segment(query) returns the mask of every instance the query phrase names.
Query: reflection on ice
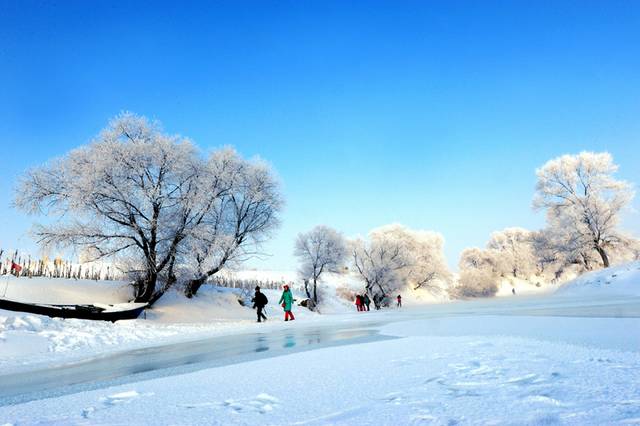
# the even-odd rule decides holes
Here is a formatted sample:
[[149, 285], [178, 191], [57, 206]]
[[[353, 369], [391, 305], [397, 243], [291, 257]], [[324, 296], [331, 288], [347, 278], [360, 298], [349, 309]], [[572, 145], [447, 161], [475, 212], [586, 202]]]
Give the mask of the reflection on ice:
[[25, 401], [101, 387], [107, 383], [111, 384], [171, 375], [267, 357], [328, 346], [360, 343], [392, 338], [379, 335], [376, 329], [336, 330], [326, 327], [320, 327], [291, 329], [259, 333], [219, 337], [121, 352], [108, 356], [37, 371], [30, 371], [12, 374], [0, 375], [0, 406]]

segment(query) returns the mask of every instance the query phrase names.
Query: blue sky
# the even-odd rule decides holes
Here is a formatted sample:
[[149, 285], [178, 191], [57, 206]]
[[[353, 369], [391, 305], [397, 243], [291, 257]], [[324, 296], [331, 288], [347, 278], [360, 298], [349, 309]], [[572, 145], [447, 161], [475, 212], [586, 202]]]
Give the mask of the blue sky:
[[[317, 224], [332, 225], [350, 237], [391, 222], [442, 232], [446, 239], [446, 255], [453, 266], [464, 246], [484, 245], [491, 232], [508, 226], [541, 227], [544, 218], [531, 210], [536, 168], [555, 156], [587, 150], [611, 152], [620, 167], [620, 177], [638, 184], [640, 175], [640, 1], [571, 2], [345, 1], [215, 2], [62, 2], [0, 1], [0, 247], [31, 247], [27, 233], [33, 220], [10, 207], [15, 177], [26, 169], [87, 142], [116, 114], [125, 109], [162, 121], [167, 131], [188, 136], [205, 149], [231, 144], [246, 156], [260, 155], [272, 163], [282, 179], [287, 205], [281, 230], [266, 248], [271, 257], [251, 265], [271, 269], [295, 268], [292, 248], [295, 235]], [[626, 213], [624, 227], [638, 237], [640, 228], [637, 211]]]

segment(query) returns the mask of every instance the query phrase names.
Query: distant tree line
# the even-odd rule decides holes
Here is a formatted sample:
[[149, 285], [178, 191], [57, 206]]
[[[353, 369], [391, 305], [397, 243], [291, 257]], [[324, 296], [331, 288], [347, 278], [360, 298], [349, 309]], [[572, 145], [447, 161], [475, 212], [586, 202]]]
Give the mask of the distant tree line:
[[385, 297], [404, 288], [425, 289], [434, 294], [446, 294], [454, 298], [481, 297], [494, 296], [501, 282], [518, 279], [529, 281], [533, 284], [554, 283], [594, 269], [609, 267], [612, 262], [617, 263], [640, 259], [640, 242], [619, 229], [620, 213], [628, 206], [634, 195], [631, 185], [614, 177], [617, 167], [609, 153], [583, 152], [577, 155], [565, 155], [549, 161], [536, 171], [537, 179], [533, 207], [546, 213], [546, 226], [537, 232], [514, 226], [492, 234], [485, 248], [468, 247], [460, 254], [458, 279], [448, 270], [443, 253], [444, 239], [441, 234], [431, 231], [413, 230], [397, 224], [384, 226], [371, 231], [366, 239], [360, 238], [349, 241], [334, 229], [323, 225], [298, 235], [294, 253], [300, 261], [300, 276], [304, 281], [307, 295], [317, 301], [317, 287], [324, 272], [338, 272], [349, 266], [360, 278], [364, 286], [364, 291], [372, 296]]
[[216, 275], [207, 281], [207, 285], [229, 288], [236, 288], [250, 290], [254, 290], [257, 285], [263, 289], [280, 290], [286, 283], [292, 290], [303, 291], [303, 287], [294, 283], [284, 280], [271, 280], [249, 279], [242, 279], [229, 277], [221, 275]]
[[40, 258], [32, 258], [32, 256], [27, 254], [23, 254], [18, 251], [10, 251], [11, 255], [7, 255], [4, 249], [0, 249], [0, 275], [6, 275], [11, 274], [17, 277], [26, 277], [30, 278], [37, 277], [95, 280], [120, 280], [124, 278], [124, 274], [112, 265], [83, 264], [66, 260], [59, 257], [51, 260], [46, 257]]

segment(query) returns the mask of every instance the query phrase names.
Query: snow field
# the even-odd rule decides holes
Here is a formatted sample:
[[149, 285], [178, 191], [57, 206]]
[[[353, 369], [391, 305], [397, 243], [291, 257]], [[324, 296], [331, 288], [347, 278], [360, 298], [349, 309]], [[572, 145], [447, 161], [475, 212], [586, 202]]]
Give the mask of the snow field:
[[15, 425], [82, 425], [87, 424], [158, 425], [272, 424], [349, 425], [355, 424], [512, 425], [568, 424], [573, 425], [635, 424], [640, 422], [640, 323], [638, 316], [617, 317], [612, 309], [601, 311], [601, 302], [637, 304], [640, 266], [638, 262], [597, 272], [564, 285], [556, 294], [541, 298], [518, 297], [411, 307], [400, 311], [390, 310], [373, 314], [355, 313], [349, 302], [333, 302], [342, 315], [318, 315], [298, 307], [295, 312], [300, 322], [283, 324], [277, 302], [280, 292], [267, 289], [269, 322], [257, 326], [254, 311], [239, 305], [234, 291], [209, 287], [194, 300], [188, 301], [175, 292], [162, 299], [146, 319], [113, 323], [53, 320], [30, 315], [3, 315], [0, 331], [4, 367], [16, 371], [21, 364], [70, 359], [80, 354], [107, 352], [111, 348], [142, 347], [168, 341], [222, 334], [275, 330], [314, 324], [348, 323], [355, 325], [370, 317], [386, 323], [379, 331], [396, 339], [313, 350], [264, 359], [9, 406], [0, 407], [0, 422]]
[[393, 335], [397, 329], [403, 329], [404, 338], [365, 344], [327, 348], [120, 386], [0, 408], [0, 420], [19, 425], [48, 424], [165, 424], [188, 425], [238, 424], [273, 424], [348, 425], [357, 424], [476, 424], [525, 425], [558, 424], [581, 425], [628, 424], [640, 421], [640, 353], [598, 348], [525, 338], [470, 336], [450, 337], [424, 336], [424, 322], [395, 323], [382, 331]]

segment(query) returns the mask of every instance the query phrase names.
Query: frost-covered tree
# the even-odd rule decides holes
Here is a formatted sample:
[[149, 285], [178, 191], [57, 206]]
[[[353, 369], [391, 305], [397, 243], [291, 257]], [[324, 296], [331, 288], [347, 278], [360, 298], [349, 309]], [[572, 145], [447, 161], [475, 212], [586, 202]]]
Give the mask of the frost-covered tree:
[[129, 113], [124, 113], [112, 120], [107, 128], [89, 145], [78, 148], [61, 157], [28, 171], [19, 182], [15, 203], [18, 207], [30, 213], [45, 213], [57, 217], [53, 223], [36, 227], [35, 232], [41, 244], [79, 247], [93, 254], [94, 260], [119, 254], [136, 260], [142, 276], [136, 297], [140, 301], [149, 301], [154, 293], [158, 276], [170, 264], [178, 246], [185, 223], [181, 220], [183, 203], [192, 196], [191, 189], [198, 175], [195, 149], [189, 141], [181, 137], [164, 134], [158, 124]]
[[481, 269], [489, 271], [492, 275], [499, 276], [504, 267], [501, 262], [501, 257], [499, 253], [494, 250], [485, 250], [475, 247], [471, 247], [463, 250], [460, 256], [459, 265], [460, 270], [471, 269]]
[[498, 290], [498, 284], [495, 275], [486, 269], [479, 269], [472, 268], [461, 271], [457, 285], [450, 289], [450, 293], [452, 297], [459, 298], [486, 297], [494, 296]]
[[[318, 301], [317, 283], [324, 272], [338, 272], [345, 264], [347, 257], [347, 249], [345, 240], [342, 234], [331, 228], [323, 225], [318, 225], [308, 232], [299, 234], [296, 239], [294, 253], [301, 263], [300, 269], [300, 273], [305, 283], [305, 289], [307, 297], [312, 298], [317, 305]], [[312, 289], [309, 289], [309, 281], [312, 285]]]
[[403, 226], [395, 224], [386, 226], [373, 233], [384, 233], [386, 237], [398, 242], [402, 247], [407, 266], [404, 270], [403, 279], [415, 289], [423, 288], [435, 293], [440, 292], [451, 280], [451, 274], [447, 266], [443, 251], [444, 239], [442, 235], [436, 232], [424, 230], [413, 230]]
[[217, 155], [213, 155], [207, 165], [207, 180], [213, 188], [220, 184], [219, 196], [207, 211], [202, 220], [188, 235], [187, 258], [192, 260], [194, 275], [185, 286], [186, 297], [193, 297], [208, 278], [220, 271], [227, 263], [240, 261], [260, 253], [259, 247], [279, 224], [279, 216], [283, 203], [279, 183], [269, 165], [261, 160], [248, 161], [241, 158], [233, 150], [225, 150]]
[[352, 242], [351, 247], [351, 255], [354, 268], [358, 273], [364, 282], [366, 292], [373, 294], [378, 294], [382, 297], [384, 297], [403, 285], [403, 270], [407, 268], [408, 262], [405, 251], [400, 243], [380, 233], [374, 235], [370, 235], [370, 240], [366, 241], [362, 239], [358, 239]]
[[587, 235], [575, 232], [573, 224], [574, 220], [572, 217], [562, 214], [558, 215], [554, 214], [549, 214], [547, 220], [547, 226], [537, 234], [535, 244], [537, 257], [539, 262], [545, 258], [548, 260], [554, 259], [555, 261], [551, 263], [552, 267], [557, 269], [554, 275], [554, 279], [558, 279], [563, 272], [569, 267], [576, 264], [579, 272], [592, 270], [596, 266], [600, 264], [601, 258], [598, 253], [594, 248], [592, 241]]
[[536, 263], [536, 275], [543, 277], [548, 280], [554, 282], [561, 276], [568, 264], [564, 251], [559, 247], [557, 235], [544, 229], [532, 233], [531, 239]]
[[523, 228], [513, 227], [499, 231], [493, 232], [487, 246], [488, 249], [498, 253], [500, 260], [501, 275], [505, 276], [509, 275], [515, 277], [524, 278], [528, 278], [536, 273], [536, 261], [532, 241], [532, 232]]
[[[598, 253], [604, 267], [608, 267], [611, 263], [607, 252], [621, 241], [621, 237], [617, 229], [621, 210], [628, 205], [633, 196], [633, 191], [627, 182], [615, 179], [614, 175], [618, 168], [609, 153], [583, 152], [577, 155], [565, 155], [549, 161], [536, 171], [537, 176], [536, 193], [534, 200], [534, 207], [547, 210], [547, 216], [568, 229], [574, 242], [583, 243]], [[555, 225], [552, 221], [551, 226]]]
[[[153, 302], [176, 280], [175, 268], [187, 269], [193, 262], [202, 265], [202, 273], [196, 275], [196, 284], [218, 270], [212, 264], [221, 265], [243, 250], [243, 244], [258, 241], [277, 223], [277, 210], [267, 206], [279, 206], [279, 193], [271, 172], [260, 162], [247, 162], [230, 150], [215, 152], [207, 162], [187, 139], [163, 133], [159, 125], [130, 113], [124, 113], [113, 119], [93, 142], [27, 172], [19, 182], [15, 205], [30, 213], [45, 213], [54, 217], [54, 222], [34, 228], [40, 243], [77, 248], [94, 260], [118, 255], [123, 259], [120, 264], [129, 266], [128, 272], [136, 274], [136, 301]], [[213, 262], [211, 252], [220, 252], [219, 247], [224, 247], [221, 259]], [[164, 280], [164, 287], [157, 288], [158, 279]]]
[[449, 291], [450, 295], [455, 298], [478, 297], [484, 297], [493, 296], [497, 291], [501, 274], [508, 269], [508, 263], [505, 263], [503, 255], [499, 251], [492, 249], [481, 249], [476, 247], [472, 247], [463, 250], [460, 257], [459, 263], [460, 275], [455, 286], [451, 287]]
[[640, 240], [630, 237], [626, 237], [617, 245], [612, 249], [613, 254], [622, 261], [625, 262], [640, 260]]
[[372, 231], [369, 236], [369, 241], [357, 240], [352, 244], [352, 256], [354, 268], [360, 275], [365, 283], [366, 292], [374, 292], [384, 296], [408, 284], [415, 288], [425, 288], [433, 292], [438, 292], [449, 283], [451, 276], [446, 265], [442, 249], [444, 241], [441, 235], [430, 231], [418, 231], [409, 229], [401, 225], [394, 224], [381, 227]]

